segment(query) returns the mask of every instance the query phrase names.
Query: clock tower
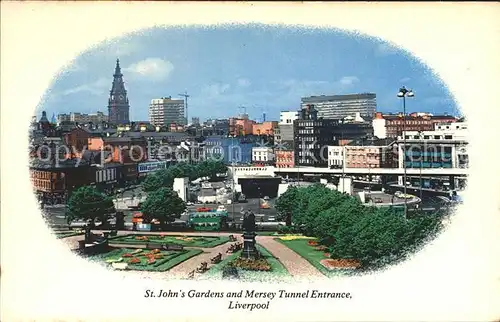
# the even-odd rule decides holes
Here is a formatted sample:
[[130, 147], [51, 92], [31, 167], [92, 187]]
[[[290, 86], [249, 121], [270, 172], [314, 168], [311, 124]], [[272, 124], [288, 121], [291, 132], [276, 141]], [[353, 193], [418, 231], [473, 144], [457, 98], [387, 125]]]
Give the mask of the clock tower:
[[123, 75], [120, 68], [119, 59], [117, 59], [116, 64], [115, 71], [113, 76], [113, 80], [112, 87], [110, 91], [110, 96], [108, 102], [108, 108], [109, 122], [113, 124], [125, 124], [130, 122], [129, 115], [129, 108], [130, 110], [129, 102], [123, 79]]

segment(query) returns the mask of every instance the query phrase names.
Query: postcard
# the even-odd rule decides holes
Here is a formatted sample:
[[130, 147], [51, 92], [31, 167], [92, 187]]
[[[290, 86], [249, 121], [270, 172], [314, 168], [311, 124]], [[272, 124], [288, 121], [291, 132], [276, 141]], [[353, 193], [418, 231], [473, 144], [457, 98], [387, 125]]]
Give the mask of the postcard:
[[98, 2], [20, 3], [2, 3], [2, 238], [2, 321], [496, 321], [500, 316], [499, 214], [500, 210], [496, 99], [500, 73], [498, 5], [465, 3], [185, 3]]

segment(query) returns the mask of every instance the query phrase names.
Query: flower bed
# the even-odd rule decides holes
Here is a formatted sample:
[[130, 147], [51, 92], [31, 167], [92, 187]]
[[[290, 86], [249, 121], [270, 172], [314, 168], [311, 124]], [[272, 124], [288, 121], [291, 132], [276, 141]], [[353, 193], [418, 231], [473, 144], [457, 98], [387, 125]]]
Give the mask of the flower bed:
[[110, 238], [110, 244], [129, 244], [133, 245], [149, 243], [171, 244], [175, 244], [187, 247], [192, 247], [211, 248], [225, 243], [230, 240], [227, 236], [192, 236], [170, 235], [163, 234], [153, 235], [144, 235], [130, 234]]
[[[238, 267], [239, 279], [244, 282], [263, 282], [267, 283], [272, 282], [278, 282], [291, 281], [291, 276], [281, 262], [276, 258], [266, 249], [258, 244], [255, 246], [264, 260], [265, 258], [271, 269], [267, 271], [247, 270]], [[202, 279], [222, 279], [222, 269], [230, 263], [235, 261], [241, 256], [241, 251], [238, 252], [234, 253], [223, 259], [220, 263], [210, 266], [209, 270], [202, 276]]]
[[320, 261], [321, 265], [330, 270], [341, 269], [355, 269], [361, 267], [361, 265], [359, 261], [346, 259], [324, 259]]
[[186, 260], [203, 252], [197, 249], [178, 251], [148, 250], [134, 249], [124, 249], [115, 249], [107, 253], [94, 256], [93, 259], [110, 264], [119, 262], [128, 264], [126, 269], [135, 270], [158, 271], [166, 271]]
[[226, 266], [239, 268], [244, 270], [259, 271], [270, 271], [271, 267], [269, 263], [267, 262], [265, 258], [256, 259], [256, 260], [247, 259], [240, 257], [239, 257], [234, 260], [230, 262], [230, 263]]

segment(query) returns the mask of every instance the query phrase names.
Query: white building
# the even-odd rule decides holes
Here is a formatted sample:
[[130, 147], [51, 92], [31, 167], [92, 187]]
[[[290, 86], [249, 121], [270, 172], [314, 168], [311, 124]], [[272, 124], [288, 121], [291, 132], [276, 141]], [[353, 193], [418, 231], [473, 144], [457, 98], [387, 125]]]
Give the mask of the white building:
[[374, 136], [380, 139], [384, 139], [387, 137], [386, 120], [385, 118], [381, 117], [376, 117], [372, 120], [372, 124], [374, 135]]
[[[468, 128], [466, 123], [460, 122], [454, 123], [446, 123], [437, 124], [435, 131], [408, 131], [405, 133], [407, 149], [406, 158], [406, 168], [468, 168], [468, 155], [467, 151], [468, 139]], [[399, 167], [403, 169], [404, 151], [403, 138], [401, 135], [398, 139], [398, 153]]]
[[293, 125], [293, 121], [298, 119], [299, 117], [299, 112], [297, 111], [281, 111], [280, 114], [280, 119], [279, 124], [288, 124]]
[[274, 161], [274, 157], [273, 148], [269, 147], [253, 147], [252, 150], [252, 161], [255, 162], [260, 162], [269, 163]]
[[173, 123], [175, 124], [186, 125], [185, 112], [185, 103], [183, 99], [173, 99], [170, 97], [163, 97], [165, 98], [155, 99], [151, 100], [149, 108], [149, 119], [150, 123], [156, 126], [168, 126]]
[[188, 189], [189, 185], [189, 178], [185, 177], [186, 178], [175, 178], [174, 181], [173, 185], [173, 189], [184, 202], [186, 202], [189, 195]]
[[328, 167], [331, 168], [342, 168], [344, 164], [344, 146], [328, 146]]

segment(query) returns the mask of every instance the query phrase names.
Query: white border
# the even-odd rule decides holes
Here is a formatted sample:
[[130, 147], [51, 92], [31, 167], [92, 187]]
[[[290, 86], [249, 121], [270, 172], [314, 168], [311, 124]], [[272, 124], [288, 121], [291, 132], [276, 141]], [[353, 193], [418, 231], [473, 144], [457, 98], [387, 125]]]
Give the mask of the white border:
[[[1, 48], [1, 171], [1, 208], [2, 320], [94, 320], [147, 321], [202, 320], [343, 321], [408, 320], [485, 321], [500, 317], [500, 310], [494, 305], [500, 302], [499, 186], [498, 152], [497, 89], [500, 83], [499, 5], [495, 3], [343, 3], [321, 4], [279, 3], [199, 4], [86, 2], [76, 3], [25, 3], [1, 2], [2, 39]], [[348, 289], [355, 296], [350, 302], [302, 300], [272, 301], [269, 311], [249, 313], [226, 310], [227, 300], [153, 300], [141, 298], [144, 288], [154, 283], [149, 281], [124, 281], [115, 275], [69, 255], [62, 244], [51, 237], [39, 215], [32, 197], [27, 168], [27, 127], [33, 111], [56, 73], [79, 53], [102, 40], [156, 24], [214, 24], [251, 22], [333, 26], [382, 37], [418, 55], [444, 79], [467, 116], [472, 135], [470, 141], [471, 175], [464, 205], [458, 213], [451, 228], [434, 244], [405, 264], [377, 276], [369, 276], [353, 281], [333, 281], [329, 284], [287, 286], [289, 290], [317, 287], [326, 290]], [[245, 288], [249, 285], [219, 283], [177, 283], [170, 284], [172, 289], [224, 290]], [[33, 251], [29, 258], [22, 251], [28, 248]], [[258, 289], [273, 289], [273, 285], [261, 285]], [[167, 286], [157, 283], [153, 286], [158, 289]]]

